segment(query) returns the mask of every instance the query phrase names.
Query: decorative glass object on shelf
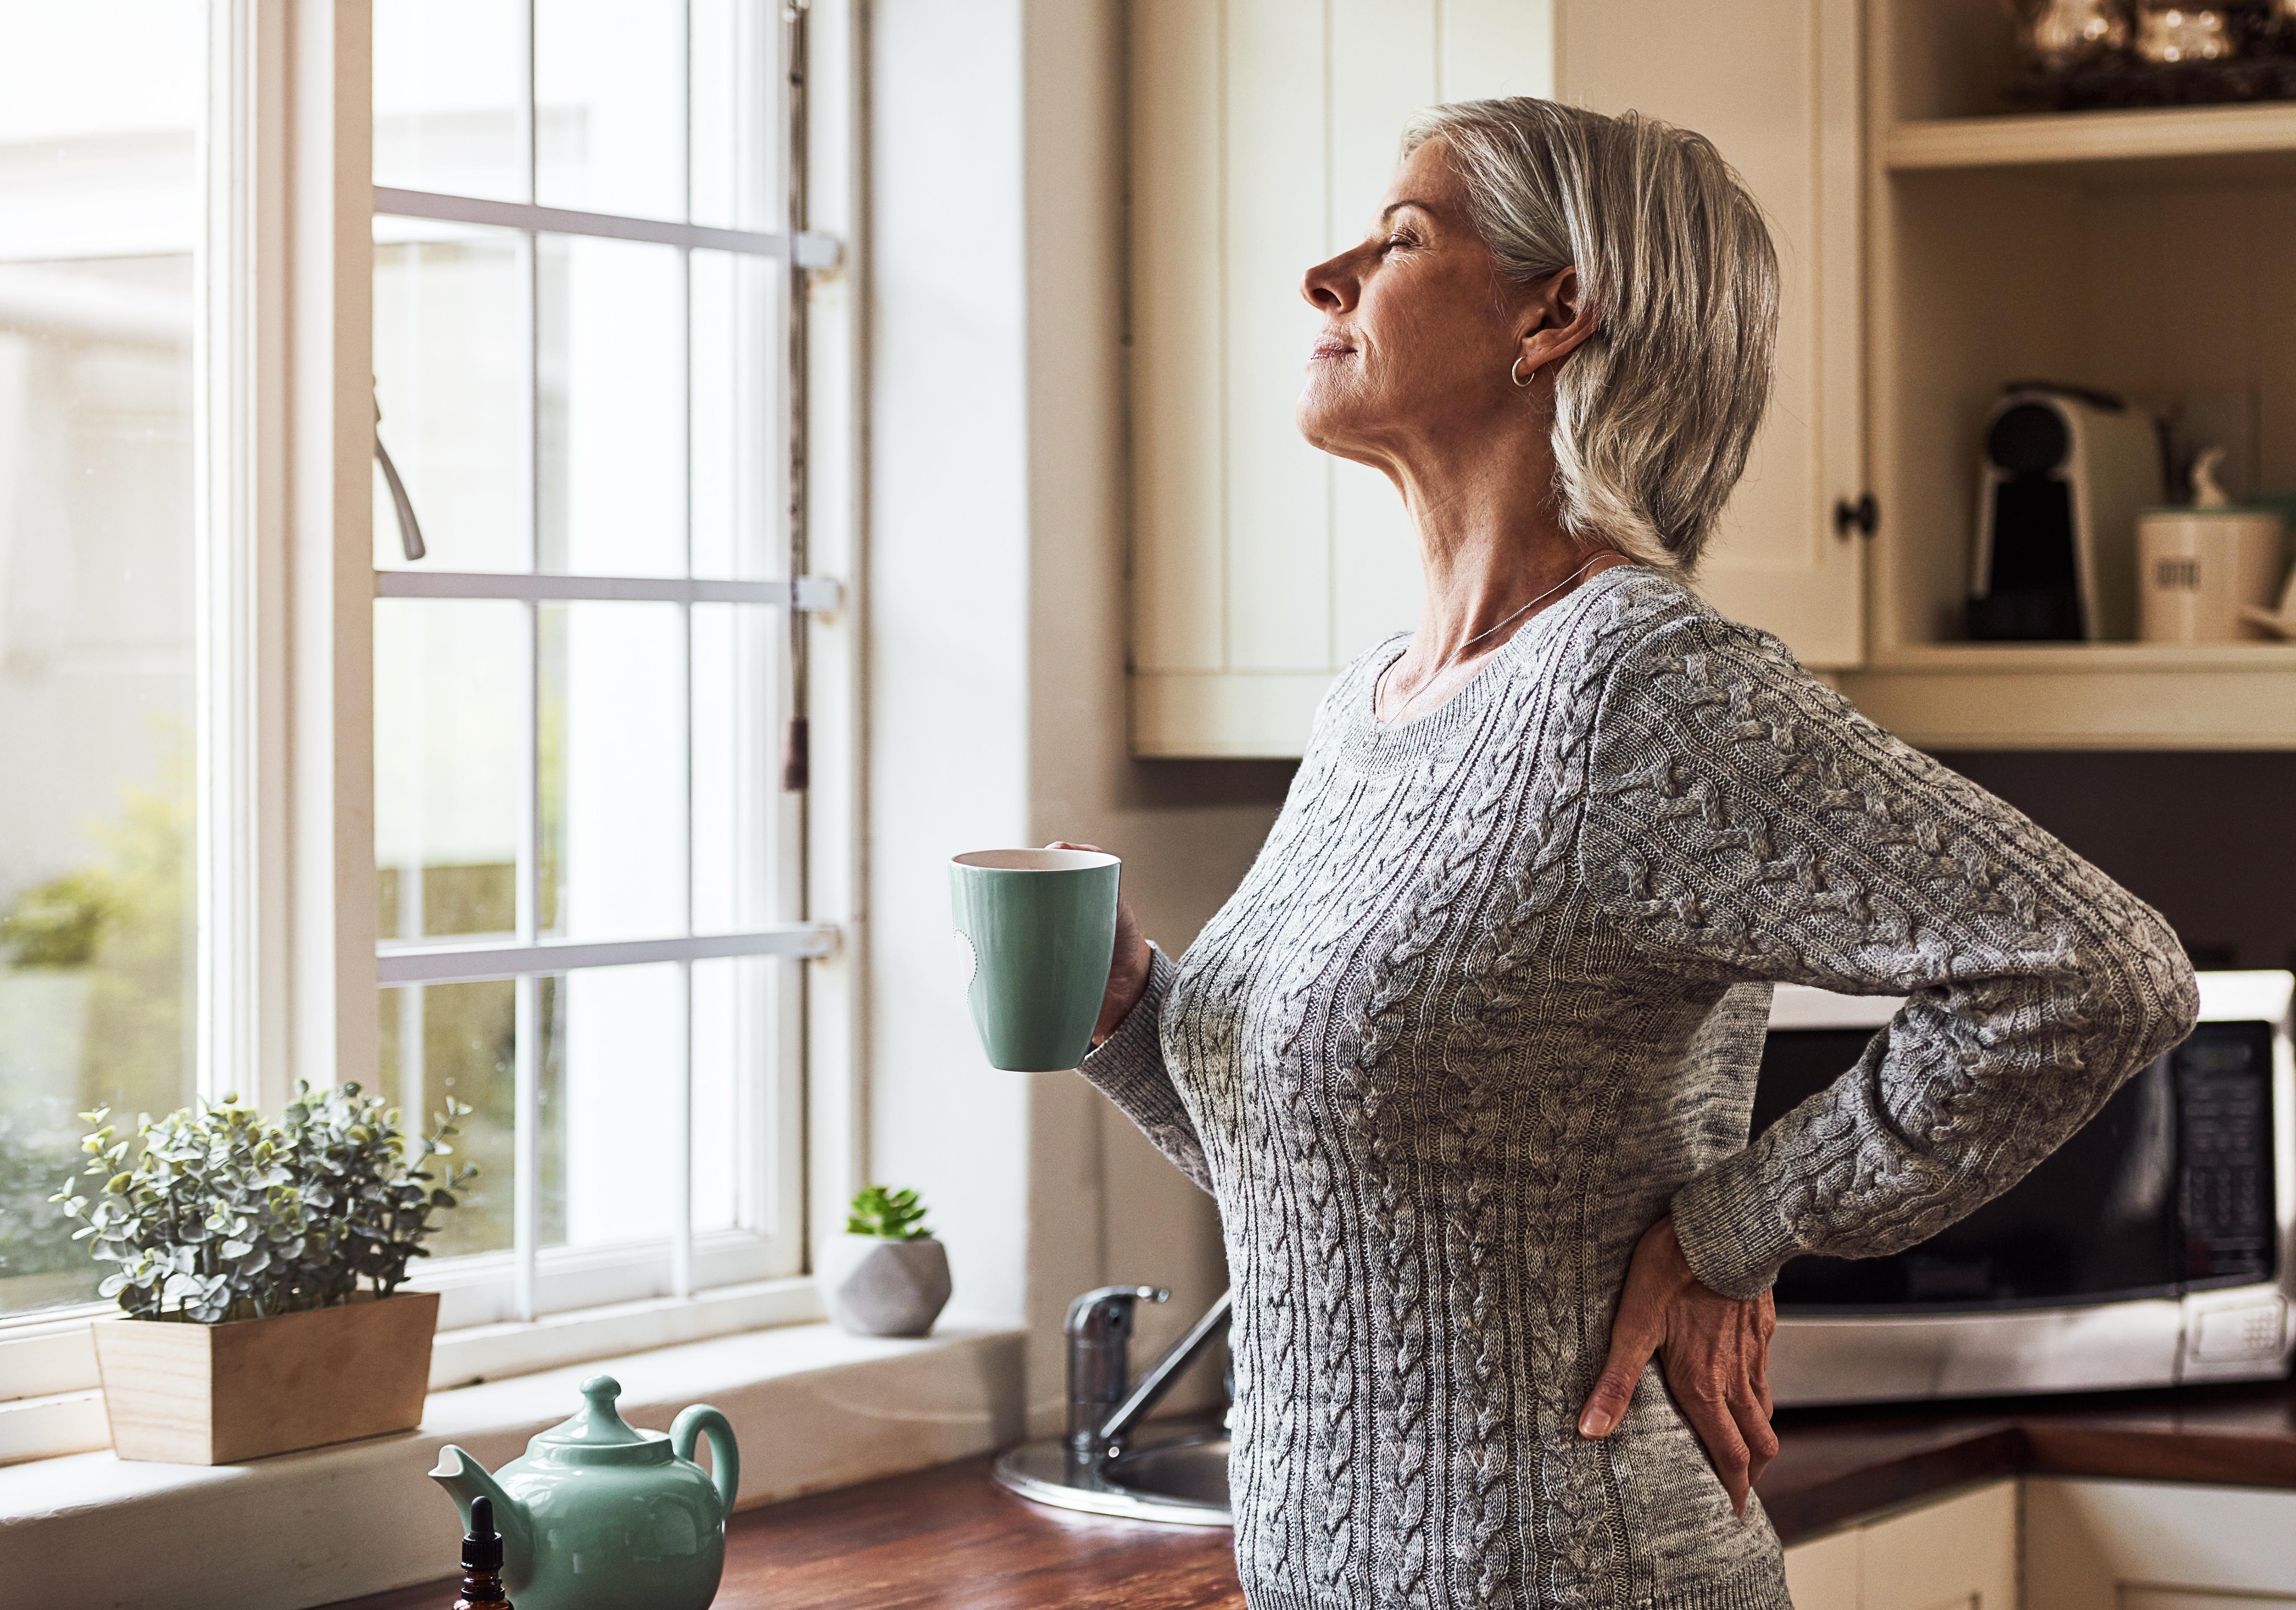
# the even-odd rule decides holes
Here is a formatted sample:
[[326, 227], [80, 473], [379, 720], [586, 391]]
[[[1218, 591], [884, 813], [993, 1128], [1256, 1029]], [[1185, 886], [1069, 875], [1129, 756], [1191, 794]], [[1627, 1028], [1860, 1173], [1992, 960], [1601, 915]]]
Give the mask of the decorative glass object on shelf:
[[2188, 0], [2004, 0], [2013, 18], [2026, 74], [2006, 90], [2006, 97], [2017, 109], [2066, 111], [2169, 105], [2192, 105], [2296, 99], [2296, 0], [2226, 0], [2220, 4], [2193, 4]]

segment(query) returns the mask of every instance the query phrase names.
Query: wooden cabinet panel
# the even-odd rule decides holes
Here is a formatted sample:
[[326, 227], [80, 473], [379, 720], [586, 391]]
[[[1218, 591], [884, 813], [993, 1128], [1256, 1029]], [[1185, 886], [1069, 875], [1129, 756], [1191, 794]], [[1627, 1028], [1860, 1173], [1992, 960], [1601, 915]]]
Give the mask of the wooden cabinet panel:
[[1562, 0], [1557, 13], [1558, 94], [1607, 113], [1635, 109], [1709, 136], [1764, 205], [1779, 252], [1782, 282], [1777, 380], [1767, 422], [1702, 569], [1699, 585], [1724, 612], [1778, 633], [1812, 666], [1851, 667], [1864, 659], [1863, 542], [1837, 534], [1831, 513], [1837, 499], [1862, 492], [1859, 35], [1857, 0], [1748, 0], [1721, 7], [1698, 0]]
[[[1332, 105], [1346, 110], [1332, 124], [1330, 155], [1331, 215], [1324, 251], [1331, 253], [1364, 236], [1393, 174], [1402, 126], [1416, 111], [1440, 99], [1436, 43], [1449, 8], [1429, 0], [1333, 0], [1330, 14]], [[1414, 627], [1423, 591], [1415, 541], [1398, 492], [1382, 473], [1359, 464], [1326, 457], [1331, 486], [1332, 669], [1390, 633]]]
[[2028, 1610], [2231, 1610], [2227, 1599], [2249, 1606], [2296, 1603], [2296, 1491], [2174, 1483], [2028, 1477], [2026, 1487]]
[[1134, 502], [1132, 655], [1136, 670], [1214, 671], [1225, 665], [1224, 566], [1223, 314], [1221, 258], [1221, 0], [1157, 0], [1130, 8], [1132, 196], [1130, 382], [1137, 405], [1131, 419]]
[[2003, 1481], [1788, 1548], [1785, 1554], [1786, 1579], [1796, 1610], [2019, 1610], [2019, 1495], [2016, 1483]]
[[1325, 668], [1332, 657], [1328, 599], [1330, 477], [1326, 459], [1300, 437], [1292, 419], [1309, 348], [1321, 319], [1299, 294], [1303, 271], [1320, 258], [1327, 234], [1325, 8], [1322, 0], [1229, 0], [1226, 9], [1225, 204], [1227, 506], [1226, 657], [1232, 669], [1282, 672]]
[[2002, 1482], [1861, 1528], [1861, 1610], [2016, 1610], [2018, 1600], [2018, 1493], [2015, 1483]]
[[1391, 173], [1401, 126], [1415, 109], [1443, 99], [1552, 92], [1552, 8], [1543, 0], [1157, 0], [1130, 7], [1131, 235], [1128, 305], [1133, 481], [1133, 749], [1149, 755], [1298, 756], [1316, 700], [1332, 675], [1381, 637], [1414, 623], [1422, 588], [1415, 548], [1398, 495], [1381, 474], [1320, 455], [1298, 438], [1292, 415], [1317, 316], [1298, 294], [1303, 270], [1365, 229]]
[[1784, 1554], [1785, 1575], [1794, 1610], [1859, 1610], [1860, 1537], [1854, 1529], [1787, 1548]]

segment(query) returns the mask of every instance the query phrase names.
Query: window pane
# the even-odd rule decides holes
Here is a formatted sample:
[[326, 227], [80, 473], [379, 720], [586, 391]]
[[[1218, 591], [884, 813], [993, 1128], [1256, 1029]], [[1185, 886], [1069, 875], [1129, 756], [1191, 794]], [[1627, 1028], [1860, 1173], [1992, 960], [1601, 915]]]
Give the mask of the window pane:
[[378, 932], [385, 941], [514, 930], [525, 687], [529, 673], [525, 605], [507, 601], [381, 599], [375, 605], [375, 831], [379, 894]]
[[545, 1244], [599, 1245], [667, 1238], [672, 1228], [674, 1195], [668, 1190], [676, 1158], [676, 1103], [685, 1068], [686, 1014], [682, 969], [676, 963], [579, 971], [557, 978], [545, 1005], [545, 1065], [561, 1097], [542, 1136], [545, 1158], [554, 1161], [543, 1178]]
[[778, 319], [785, 274], [778, 261], [701, 250], [691, 253], [693, 574], [703, 577], [756, 579], [786, 574], [786, 451], [783, 433], [784, 346]]
[[674, 576], [686, 573], [686, 514], [685, 267], [678, 249], [650, 243], [545, 234], [539, 241], [540, 436], [539, 519], [544, 571], [598, 575]]
[[378, 185], [509, 201], [529, 200], [522, 152], [525, 22], [521, 0], [380, 0], [373, 9], [373, 174]]
[[381, 990], [379, 1089], [401, 1113], [408, 1131], [427, 1130], [450, 1097], [472, 1106], [472, 1113], [458, 1119], [453, 1164], [476, 1164], [480, 1172], [458, 1196], [458, 1207], [438, 1217], [439, 1230], [427, 1244], [434, 1257], [509, 1249], [513, 1244], [515, 1204], [515, 986], [508, 981], [385, 988]]
[[[531, 564], [529, 415], [533, 393], [529, 366], [527, 242], [515, 233], [380, 217], [376, 219], [373, 351], [381, 435], [408, 492], [428, 550], [425, 568], [447, 571], [525, 571]], [[381, 568], [408, 568], [392, 503], [380, 472], [374, 478], [375, 563]]]
[[542, 606], [541, 775], [543, 928], [553, 937], [586, 941], [660, 937], [686, 932], [687, 766], [684, 611], [671, 604], [578, 603]]
[[775, 211], [779, 202], [778, 85], [775, 66], [779, 46], [779, 7], [764, 0], [690, 0], [692, 168], [691, 191], [692, 221], [710, 226], [776, 232], [786, 223]]
[[694, 924], [696, 932], [717, 933], [750, 930], [775, 920], [775, 875], [783, 800], [778, 785], [781, 611], [758, 605], [698, 604], [693, 611]]
[[675, 219], [685, 218], [685, 6], [660, 4], [632, 5], [626, 0], [535, 0], [537, 199], [541, 204], [602, 213]]
[[0, 1314], [93, 1299], [101, 1273], [45, 1198], [79, 1170], [78, 1111], [104, 1104], [127, 1115], [171, 1111], [192, 1098], [194, 997], [192, 251], [200, 229], [194, 148], [204, 55], [202, 8], [188, 0], [124, 0], [106, 7], [12, 6], [0, 67], [0, 749], [11, 784], [0, 789]]
[[693, 1215], [695, 1232], [760, 1226], [760, 1198], [773, 1195], [756, 1177], [759, 1160], [777, 1155], [770, 1127], [775, 1117], [768, 1095], [772, 1047], [772, 969], [791, 965], [758, 957], [710, 959], [693, 964]]

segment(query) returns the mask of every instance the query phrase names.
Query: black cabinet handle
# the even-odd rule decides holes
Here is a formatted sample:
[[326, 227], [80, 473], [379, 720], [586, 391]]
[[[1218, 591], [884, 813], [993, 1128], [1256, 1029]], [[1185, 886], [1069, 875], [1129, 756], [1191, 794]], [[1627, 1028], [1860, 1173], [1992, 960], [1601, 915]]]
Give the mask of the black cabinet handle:
[[1837, 537], [1846, 539], [1853, 533], [1871, 538], [1878, 528], [1879, 519], [1878, 505], [1873, 494], [1868, 492], [1860, 495], [1854, 502], [1847, 497], [1837, 499], [1833, 513], [1833, 529]]

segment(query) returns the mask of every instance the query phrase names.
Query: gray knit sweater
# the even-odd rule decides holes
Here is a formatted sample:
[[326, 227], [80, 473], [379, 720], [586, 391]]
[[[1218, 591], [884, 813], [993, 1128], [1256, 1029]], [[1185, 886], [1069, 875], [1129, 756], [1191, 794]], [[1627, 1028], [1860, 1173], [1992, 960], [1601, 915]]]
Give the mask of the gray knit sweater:
[[[1778, 1542], [1757, 1500], [1741, 1520], [1653, 1367], [1610, 1441], [1576, 1435], [1634, 1243], [1669, 1207], [1692, 1269], [1716, 1291], [1750, 1298], [1794, 1254], [1879, 1255], [1923, 1239], [2013, 1184], [2190, 1026], [2197, 998], [2188, 964], [2161, 918], [2004, 803], [1874, 727], [1766, 635], [1724, 620], [1674, 580], [1632, 565], [1604, 571], [1524, 627], [1439, 711], [1394, 727], [1374, 722], [1372, 687], [1406, 639], [1384, 642], [1336, 681], [1281, 816], [1244, 882], [1177, 965], [1159, 951], [1144, 998], [1083, 1069], [1219, 1205], [1234, 1294], [1236, 1555], [1253, 1610], [1551, 1606], [1768, 1610], [1787, 1605]], [[1852, 1069], [1749, 1145], [1749, 1118], [1771, 982], [1911, 998]]]

